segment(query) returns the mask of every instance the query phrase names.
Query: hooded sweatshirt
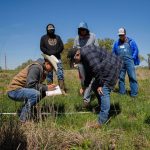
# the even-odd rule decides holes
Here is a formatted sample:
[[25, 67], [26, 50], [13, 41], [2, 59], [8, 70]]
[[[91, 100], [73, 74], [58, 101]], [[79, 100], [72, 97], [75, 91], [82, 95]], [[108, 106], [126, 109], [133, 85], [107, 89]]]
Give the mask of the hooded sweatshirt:
[[94, 45], [98, 47], [99, 46], [98, 42], [96, 38], [96, 35], [95, 34], [90, 32], [88, 28], [88, 26], [86, 22], [81, 22], [79, 25], [78, 30], [82, 28], [82, 29], [86, 29], [88, 33], [88, 36], [84, 37], [80, 37], [79, 33], [78, 31], [78, 36], [75, 37], [77, 38], [75, 38], [73, 47], [75, 48], [76, 47], [80, 47], [81, 48], [85, 46], [92, 45]]
[[60, 55], [64, 48], [63, 42], [62, 41], [60, 37], [61, 36], [59, 36], [54, 33], [52, 37], [48, 34], [48, 30], [47, 29], [47, 34], [41, 37], [40, 46], [41, 51], [45, 54], [50, 55], [48, 56], [53, 55], [58, 59], [61, 59], [61, 55]]

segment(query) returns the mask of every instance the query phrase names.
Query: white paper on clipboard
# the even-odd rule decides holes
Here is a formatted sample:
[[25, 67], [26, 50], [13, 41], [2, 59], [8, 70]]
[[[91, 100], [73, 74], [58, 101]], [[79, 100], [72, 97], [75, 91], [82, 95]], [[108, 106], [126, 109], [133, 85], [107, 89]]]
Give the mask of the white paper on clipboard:
[[61, 90], [59, 86], [57, 86], [56, 85], [55, 90], [51, 91], [46, 91], [46, 96], [50, 96], [61, 95], [62, 94]]

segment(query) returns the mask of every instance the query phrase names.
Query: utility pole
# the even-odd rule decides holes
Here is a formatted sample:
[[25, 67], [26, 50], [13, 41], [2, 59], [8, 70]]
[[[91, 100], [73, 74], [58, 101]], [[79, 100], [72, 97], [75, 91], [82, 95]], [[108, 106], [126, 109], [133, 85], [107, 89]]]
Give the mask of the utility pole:
[[7, 63], [6, 52], [5, 55], [5, 70], [7, 70]]
[[148, 54], [148, 67], [150, 70], [150, 54]]

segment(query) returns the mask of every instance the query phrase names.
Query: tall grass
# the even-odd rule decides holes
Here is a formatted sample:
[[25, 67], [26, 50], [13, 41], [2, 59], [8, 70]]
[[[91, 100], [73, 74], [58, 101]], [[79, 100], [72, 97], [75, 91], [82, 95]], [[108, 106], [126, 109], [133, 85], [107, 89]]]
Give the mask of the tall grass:
[[[18, 122], [18, 116], [10, 116], [0, 115], [0, 134], [2, 138], [0, 138], [0, 147], [3, 146], [3, 149], [25, 149], [48, 150], [58, 149], [65, 150], [69, 149], [76, 150], [86, 149], [85, 150], [91, 149], [96, 150], [100, 149], [137, 150], [141, 150], [150, 149], [150, 94], [150, 75], [149, 70], [143, 69], [145, 70], [139, 69], [137, 72], [139, 84], [139, 94], [137, 98], [131, 98], [129, 94], [122, 96], [117, 93], [117, 87], [111, 95], [111, 103], [110, 118], [108, 122], [100, 129], [90, 129], [86, 127], [88, 123], [94, 120], [96, 121], [98, 116], [97, 112], [93, 111], [93, 108], [97, 105], [97, 101], [94, 96], [91, 103], [91, 107], [87, 110], [82, 108], [82, 97], [78, 93], [79, 88], [80, 86], [78, 78], [77, 71], [73, 70], [67, 71], [65, 73], [66, 80], [65, 80], [68, 91], [68, 96], [63, 96], [47, 97], [40, 101], [40, 102], [35, 109], [33, 118], [30, 121], [23, 125]], [[11, 100], [6, 96], [5, 91], [7, 83], [4, 83], [4, 80], [0, 79], [0, 84], [4, 84], [4, 91], [0, 96], [0, 112], [18, 112], [18, 110], [22, 104]], [[11, 143], [10, 145], [16, 145], [9, 147], [4, 147], [6, 146], [4, 141]], [[8, 73], [7, 80], [9, 80], [13, 75], [13, 73]], [[48, 112], [49, 114], [42, 115], [41, 112]], [[129, 92], [129, 85], [127, 80], [127, 89]], [[89, 113], [80, 114], [81, 111]], [[16, 135], [20, 136], [18, 139]], [[55, 81], [57, 83], [56, 78]]]

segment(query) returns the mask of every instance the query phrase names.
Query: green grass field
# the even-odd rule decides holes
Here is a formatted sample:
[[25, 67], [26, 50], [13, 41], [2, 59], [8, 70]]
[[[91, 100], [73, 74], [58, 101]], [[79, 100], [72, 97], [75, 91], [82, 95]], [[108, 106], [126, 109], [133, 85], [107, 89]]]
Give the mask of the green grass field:
[[[91, 129], [87, 128], [87, 123], [93, 121], [97, 121], [98, 113], [93, 112], [93, 108], [97, 105], [97, 99], [93, 97], [90, 109], [82, 109], [82, 96], [79, 95], [79, 90], [80, 86], [78, 76], [77, 70], [69, 70], [65, 71], [65, 81], [68, 92], [68, 96], [63, 96], [47, 97], [40, 101], [37, 107], [38, 112], [36, 116], [30, 121], [23, 125], [18, 122], [18, 115], [0, 115], [0, 136], [1, 134], [0, 146], [3, 149], [27, 149], [31, 150], [36, 149], [51, 150], [55, 149], [68, 150], [87, 150], [94, 149], [92, 150], [106, 149], [129, 150], [150, 150], [150, 71], [146, 68], [137, 68], [137, 74], [139, 85], [139, 94], [137, 98], [131, 98], [129, 94], [122, 96], [117, 93], [117, 85], [114, 91], [111, 95], [111, 103], [110, 118], [108, 122], [100, 129]], [[13, 71], [0, 72], [0, 112], [18, 112], [18, 109], [21, 107], [22, 103], [13, 101], [8, 98], [5, 93], [7, 85], [16, 72]], [[52, 114], [46, 115], [41, 115], [41, 112], [47, 112]], [[129, 92], [129, 85], [127, 79], [127, 89]]]

